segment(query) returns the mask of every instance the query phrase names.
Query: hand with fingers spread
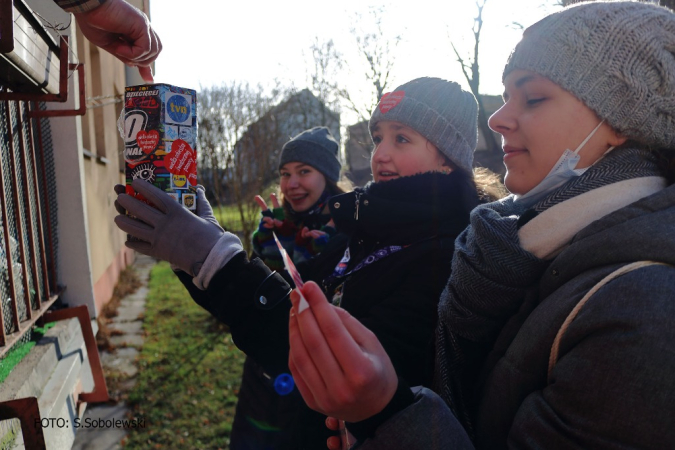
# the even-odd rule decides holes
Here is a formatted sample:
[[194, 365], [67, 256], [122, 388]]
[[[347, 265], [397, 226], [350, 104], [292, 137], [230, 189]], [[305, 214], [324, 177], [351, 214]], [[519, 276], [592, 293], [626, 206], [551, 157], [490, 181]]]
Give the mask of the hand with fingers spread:
[[123, 0], [107, 0], [94, 9], [84, 12], [75, 12], [75, 18], [84, 36], [92, 43], [112, 54], [128, 66], [137, 66], [144, 81], [153, 83], [153, 76], [150, 66], [162, 50], [162, 44], [157, 34], [152, 27], [146, 15], [141, 11]]
[[274, 209], [270, 209], [262, 196], [258, 195], [254, 199], [259, 206], [260, 206], [263, 217], [261, 221], [260, 227], [268, 229], [280, 228], [282, 226], [284, 217], [283, 210], [280, 205], [276, 195], [277, 194], [271, 193], [270, 198], [273, 208]]
[[[115, 225], [140, 241], [127, 241], [125, 246], [140, 252], [169, 262], [194, 277], [198, 274], [201, 267], [214, 246], [225, 233], [213, 216], [212, 210], [205, 197], [203, 188], [200, 186], [197, 191], [197, 215], [187, 210], [162, 190], [142, 180], [134, 180], [130, 187], [155, 207], [125, 193], [125, 188], [120, 185], [115, 186], [115, 192], [119, 194], [114, 206], [121, 215], [115, 218]], [[127, 211], [131, 216], [124, 215]]]
[[289, 324], [289, 339], [290, 343], [289, 366], [301, 395], [309, 407], [324, 414], [350, 422], [362, 421], [382, 411], [393, 397], [398, 385], [397, 375], [387, 354], [375, 335], [347, 312], [330, 304], [317, 284], [308, 281], [301, 291], [311, 306], [300, 314], [296, 313], [300, 296], [295, 291], [290, 295], [293, 306]]

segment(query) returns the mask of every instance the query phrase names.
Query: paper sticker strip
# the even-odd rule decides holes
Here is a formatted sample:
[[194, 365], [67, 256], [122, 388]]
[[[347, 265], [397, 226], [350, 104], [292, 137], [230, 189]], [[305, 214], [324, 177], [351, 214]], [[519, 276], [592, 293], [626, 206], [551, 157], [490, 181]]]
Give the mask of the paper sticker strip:
[[302, 312], [309, 307], [308, 303], [300, 290], [304, 285], [304, 283], [301, 278], [297, 270], [292, 261], [278, 239], [275, 233], [273, 231], [273, 235], [276, 243], [282, 256], [283, 263], [285, 268], [291, 276], [295, 285], [300, 296], [300, 300], [298, 310], [298, 314]]

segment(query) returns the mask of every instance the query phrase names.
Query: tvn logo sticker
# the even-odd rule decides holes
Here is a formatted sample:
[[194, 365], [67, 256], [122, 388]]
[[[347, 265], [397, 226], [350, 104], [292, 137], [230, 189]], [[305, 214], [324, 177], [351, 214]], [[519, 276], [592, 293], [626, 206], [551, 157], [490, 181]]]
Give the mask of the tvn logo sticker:
[[165, 104], [165, 120], [167, 124], [192, 125], [192, 100], [191, 96], [171, 93], [166, 93], [167, 97]]

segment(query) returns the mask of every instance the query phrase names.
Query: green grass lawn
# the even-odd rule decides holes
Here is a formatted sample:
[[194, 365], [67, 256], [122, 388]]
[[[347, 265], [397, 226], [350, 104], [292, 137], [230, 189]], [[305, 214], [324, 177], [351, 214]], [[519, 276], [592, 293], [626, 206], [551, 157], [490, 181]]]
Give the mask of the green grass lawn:
[[237, 232], [241, 231], [243, 228], [239, 211], [236, 205], [228, 205], [220, 207], [214, 206], [214, 215], [216, 218], [224, 228], [230, 231]]
[[[237, 233], [243, 230], [241, 218], [237, 204], [226, 205], [219, 207], [213, 203], [214, 214], [217, 219], [226, 230]], [[265, 188], [261, 194], [260, 194], [271, 207], [271, 202], [269, 198], [270, 193], [274, 192], [278, 193], [279, 188], [277, 183], [273, 183]], [[254, 203], [253, 196], [250, 200], [254, 211], [253, 223], [256, 227], [261, 217], [259, 213], [258, 206]]]
[[138, 382], [129, 395], [128, 402], [132, 409], [132, 417], [145, 418], [145, 428], [132, 429], [124, 442], [125, 448], [134, 449], [167, 448], [196, 449], [227, 449], [245, 355], [236, 348], [226, 327], [215, 320], [192, 300], [183, 286], [173, 274], [167, 263], [159, 263], [152, 269], [144, 321], [145, 340], [139, 358]]

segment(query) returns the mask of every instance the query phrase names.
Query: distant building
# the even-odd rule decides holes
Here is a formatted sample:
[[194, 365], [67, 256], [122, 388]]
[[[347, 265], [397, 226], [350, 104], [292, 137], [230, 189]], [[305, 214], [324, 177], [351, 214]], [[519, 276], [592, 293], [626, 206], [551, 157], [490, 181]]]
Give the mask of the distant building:
[[[488, 118], [498, 110], [504, 104], [502, 97], [499, 95], [480, 95]], [[477, 145], [476, 149], [478, 152], [487, 150], [485, 139], [482, 133], [479, 128]], [[494, 135], [497, 140], [497, 142], [501, 142], [501, 136], [499, 133], [493, 132]]]
[[326, 126], [338, 142], [340, 141], [340, 116], [327, 107], [306, 88], [289, 97], [274, 107], [256, 122], [250, 125], [242, 137], [235, 145], [235, 166], [233, 170], [237, 170], [237, 164], [242, 172], [233, 178], [244, 185], [256, 184], [264, 186], [278, 179], [278, 159], [281, 148], [292, 137], [307, 129], [318, 126]]
[[[485, 138], [479, 127], [476, 152], [474, 156], [474, 166], [478, 166], [485, 167], [503, 176], [505, 172], [505, 168], [503, 164], [503, 155], [501, 151], [496, 153], [488, 151], [486, 144]], [[503, 104], [503, 98], [499, 95], [481, 95], [482, 101], [488, 118], [498, 110]], [[501, 135], [493, 131], [497, 143], [501, 143]]]
[[370, 166], [370, 160], [373, 144], [368, 129], [368, 121], [363, 121], [354, 125], [347, 127], [348, 136], [345, 143], [345, 157], [346, 161], [345, 176], [356, 186], [363, 186], [373, 179]]

